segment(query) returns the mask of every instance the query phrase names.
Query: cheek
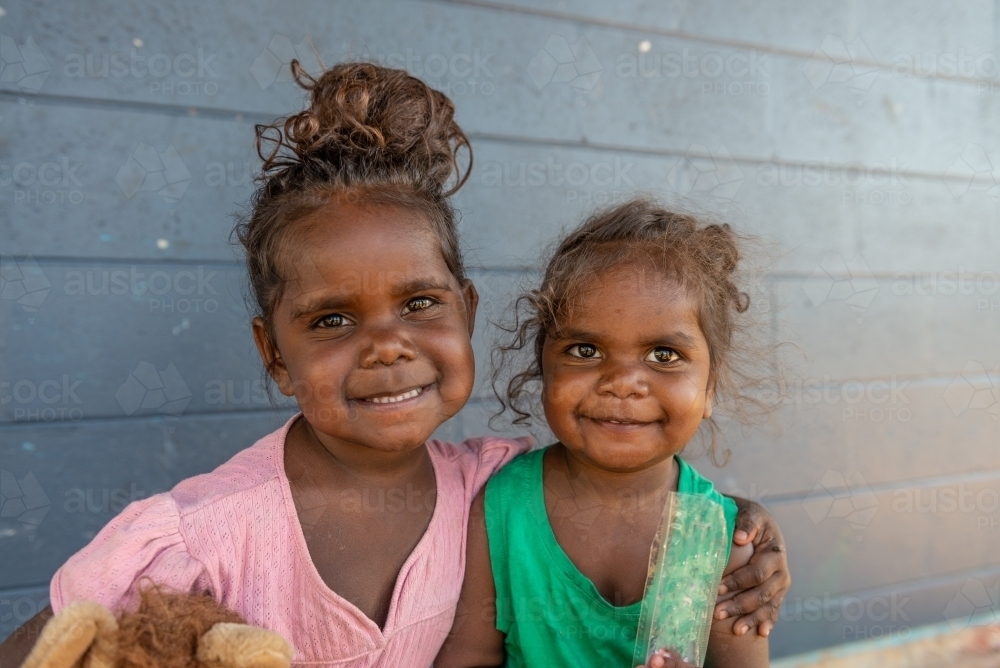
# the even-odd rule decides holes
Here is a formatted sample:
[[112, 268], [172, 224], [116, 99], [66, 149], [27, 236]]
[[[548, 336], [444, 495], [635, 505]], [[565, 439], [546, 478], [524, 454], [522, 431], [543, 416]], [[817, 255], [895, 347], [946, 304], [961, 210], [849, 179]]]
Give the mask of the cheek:
[[575, 409], [588, 392], [591, 384], [585, 373], [571, 373], [563, 371], [551, 371], [543, 373], [542, 385], [542, 405], [547, 418], [550, 423], [571, 419]]
[[467, 333], [463, 331], [448, 330], [433, 338], [429, 345], [424, 348], [433, 356], [435, 365], [438, 369], [444, 385], [456, 387], [469, 385], [470, 389], [475, 377], [475, 359], [471, 341]]
[[663, 403], [667, 406], [668, 412], [678, 416], [690, 414], [693, 419], [696, 413], [699, 420], [702, 415], [706, 398], [706, 391], [696, 378], [678, 378], [664, 388], [661, 395]]

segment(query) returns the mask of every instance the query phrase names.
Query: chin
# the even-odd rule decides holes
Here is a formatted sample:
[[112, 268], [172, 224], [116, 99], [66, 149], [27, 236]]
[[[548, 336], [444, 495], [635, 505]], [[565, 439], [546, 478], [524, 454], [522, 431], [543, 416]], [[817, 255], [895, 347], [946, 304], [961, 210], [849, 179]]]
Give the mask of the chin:
[[596, 465], [608, 471], [621, 472], [630, 472], [642, 470], [659, 463], [671, 455], [658, 448], [645, 447], [627, 443], [610, 444], [584, 447], [583, 453]]

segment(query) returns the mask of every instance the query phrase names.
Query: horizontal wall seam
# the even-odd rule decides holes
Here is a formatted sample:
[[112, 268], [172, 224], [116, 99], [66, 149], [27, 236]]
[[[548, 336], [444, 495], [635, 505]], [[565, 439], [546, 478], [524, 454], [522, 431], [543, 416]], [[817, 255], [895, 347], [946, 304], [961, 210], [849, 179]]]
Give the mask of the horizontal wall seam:
[[[989, 564], [961, 571], [937, 575], [933, 575], [921, 578], [888, 585], [838, 593], [826, 600], [826, 607], [840, 607], [846, 599], [866, 599], [893, 595], [906, 595], [933, 588], [961, 583], [967, 580], [994, 577], [1000, 577], [1000, 564]], [[784, 609], [791, 604], [787, 599], [782, 607]]]
[[[590, 26], [607, 28], [671, 38], [685, 41], [745, 50], [755, 50], [774, 55], [803, 60], [807, 60], [813, 57], [813, 52], [743, 40], [708, 36], [687, 32], [681, 30], [644, 25], [604, 18], [591, 17], [545, 9], [510, 5], [500, 2], [490, 2], [486, 0], [435, 0], [447, 4], [460, 5], [508, 13], [518, 14], [569, 22]], [[907, 76], [922, 79], [939, 80], [962, 83], [996, 83], [996, 78], [969, 77], [957, 75], [935, 75], [909, 74]], [[883, 71], [893, 71], [893, 65], [875, 60], [862, 58], [852, 58], [851, 63], [876, 68]]]
[[[215, 120], [233, 120], [238, 116], [242, 117], [240, 122], [255, 122], [268, 123], [281, 115], [267, 116], [258, 113], [142, 102], [79, 97], [36, 93], [27, 93], [0, 90], [0, 101], [25, 98], [55, 106], [75, 106], [117, 111], [123, 109], [172, 116], [206, 117]], [[565, 140], [479, 132], [467, 132], [469, 139], [504, 144], [585, 150], [657, 157], [684, 157], [690, 160], [714, 160], [718, 157], [709, 151], [695, 151], [690, 149], [655, 148], [590, 142], [584, 137], [579, 140]], [[883, 168], [858, 162], [830, 163], [816, 161], [732, 155], [726, 159], [744, 166], [769, 166], [802, 169], [820, 166], [826, 170], [848, 170], [861, 167], [866, 174], [900, 178], [953, 182], [965, 185], [972, 183], [994, 183], [993, 173], [974, 176], [899, 169]]]
[[[823, 488], [825, 492], [835, 499], [851, 498], [861, 494], [877, 494], [905, 490], [920, 490], [946, 486], [963, 483], [980, 482], [996, 479], [1000, 479], [1000, 469], [988, 469], [981, 471], [974, 471], [950, 475], [898, 480], [882, 483], [869, 484], [864, 488], [843, 488], [833, 489]], [[764, 496], [759, 500], [762, 504], [783, 505], [806, 502], [813, 493], [810, 491], [768, 496]]]
[[290, 414], [298, 409], [293, 407], [286, 408], [276, 407], [261, 407], [230, 411], [192, 411], [177, 417], [172, 417], [159, 414], [149, 414], [126, 416], [102, 416], [84, 417], [77, 420], [25, 421], [18, 422], [12, 421], [0, 422], [0, 432], [28, 428], [35, 430], [50, 429], [80, 426], [104, 425], [119, 425], [123, 423], [152, 422], [175, 424], [182, 420], [191, 419], [226, 419], [243, 416], [258, 416], [262, 414]]

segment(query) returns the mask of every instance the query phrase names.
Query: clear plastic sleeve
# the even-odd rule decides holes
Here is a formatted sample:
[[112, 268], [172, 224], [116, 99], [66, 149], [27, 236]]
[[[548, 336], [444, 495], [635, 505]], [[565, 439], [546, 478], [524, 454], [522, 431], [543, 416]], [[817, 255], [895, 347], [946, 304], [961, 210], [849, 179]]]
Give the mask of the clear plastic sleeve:
[[703, 666], [718, 589], [726, 563], [729, 538], [722, 506], [705, 495], [670, 492], [668, 496], [651, 550], [647, 580], [642, 606], [632, 666], [644, 665], [655, 651], [665, 648], [695, 666]]

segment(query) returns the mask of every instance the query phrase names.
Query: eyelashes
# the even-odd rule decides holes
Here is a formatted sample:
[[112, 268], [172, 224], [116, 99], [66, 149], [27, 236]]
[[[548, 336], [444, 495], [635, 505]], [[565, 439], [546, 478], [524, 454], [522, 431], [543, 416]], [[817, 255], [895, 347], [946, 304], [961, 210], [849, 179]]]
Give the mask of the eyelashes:
[[[330, 313], [322, 316], [315, 321], [313, 327], [319, 329], [335, 329], [355, 324], [351, 319], [344, 315], [339, 313]], [[402, 313], [404, 315], [423, 312], [431, 309], [443, 303], [439, 300], [431, 297], [423, 296], [412, 298], [407, 301]]]
[[681, 355], [674, 349], [667, 347], [656, 347], [645, 358], [646, 361], [654, 362], [660, 364], [672, 364], [681, 360]]
[[[644, 361], [651, 362], [660, 365], [671, 365], [680, 361], [684, 358], [679, 352], [672, 348], [664, 346], [658, 346], [650, 351], [644, 358]], [[596, 359], [601, 359], [604, 357], [595, 345], [583, 343], [577, 343], [566, 348], [565, 353], [574, 358], [587, 360]]]
[[601, 355], [595, 346], [588, 344], [575, 344], [566, 349], [566, 353], [573, 357], [584, 359], [600, 359]]

